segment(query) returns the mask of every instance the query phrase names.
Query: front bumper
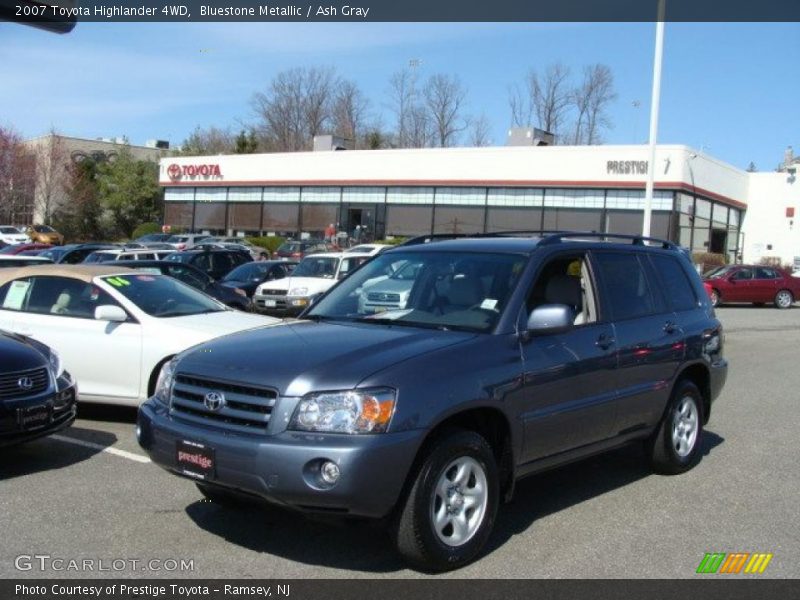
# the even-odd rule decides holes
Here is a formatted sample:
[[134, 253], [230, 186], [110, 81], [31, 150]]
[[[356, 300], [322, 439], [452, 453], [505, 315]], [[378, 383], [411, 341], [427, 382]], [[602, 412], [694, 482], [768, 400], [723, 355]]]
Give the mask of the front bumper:
[[0, 447], [19, 444], [52, 434], [68, 427], [74, 422], [77, 412], [77, 385], [68, 375], [59, 379], [57, 390], [51, 389], [44, 393], [29, 398], [19, 399], [8, 399], [0, 401]]
[[260, 294], [254, 294], [252, 300], [253, 306], [257, 311], [272, 314], [286, 316], [297, 316], [309, 305], [310, 301], [308, 297], [268, 295]]
[[[310, 512], [377, 518], [387, 515], [396, 503], [425, 433], [422, 429], [399, 433], [364, 435], [322, 434], [286, 431], [273, 435], [246, 435], [188, 423], [169, 415], [168, 408], [151, 398], [139, 407], [137, 432], [139, 443], [156, 464], [176, 474], [260, 497], [270, 502]], [[177, 464], [177, 444], [188, 441], [213, 449], [215, 462], [214, 474], [204, 479], [187, 473]], [[319, 466], [325, 461], [335, 462], [340, 468], [340, 479], [333, 485], [326, 485], [318, 478]]]

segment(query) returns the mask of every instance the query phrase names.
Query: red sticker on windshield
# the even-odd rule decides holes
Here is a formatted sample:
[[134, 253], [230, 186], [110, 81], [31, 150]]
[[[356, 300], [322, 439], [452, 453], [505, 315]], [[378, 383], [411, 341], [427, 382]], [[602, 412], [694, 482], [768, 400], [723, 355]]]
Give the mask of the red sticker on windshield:
[[138, 275], [137, 274], [136, 279], [140, 281], [150, 282], [155, 281], [155, 277], [148, 275]]

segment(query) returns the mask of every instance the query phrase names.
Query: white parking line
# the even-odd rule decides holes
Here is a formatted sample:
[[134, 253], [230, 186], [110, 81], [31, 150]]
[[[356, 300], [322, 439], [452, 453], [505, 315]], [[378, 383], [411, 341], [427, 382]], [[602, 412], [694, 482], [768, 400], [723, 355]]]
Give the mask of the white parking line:
[[150, 463], [151, 461], [148, 457], [130, 452], [111, 447], [109, 447], [63, 435], [51, 435], [50, 438], [63, 442], [94, 449], [141, 463]]

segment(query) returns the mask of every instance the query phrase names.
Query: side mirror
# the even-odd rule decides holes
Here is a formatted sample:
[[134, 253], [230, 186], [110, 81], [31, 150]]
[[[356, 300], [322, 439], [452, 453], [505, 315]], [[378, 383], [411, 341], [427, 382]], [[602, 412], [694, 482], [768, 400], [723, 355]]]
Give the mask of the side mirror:
[[564, 331], [572, 327], [574, 323], [575, 316], [574, 309], [567, 305], [563, 304], [545, 304], [535, 308], [528, 319], [527, 326], [527, 331], [532, 334], [541, 334], [556, 333]]
[[94, 318], [97, 320], [113, 322], [125, 322], [128, 318], [127, 314], [121, 307], [113, 305], [101, 305], [95, 308]]

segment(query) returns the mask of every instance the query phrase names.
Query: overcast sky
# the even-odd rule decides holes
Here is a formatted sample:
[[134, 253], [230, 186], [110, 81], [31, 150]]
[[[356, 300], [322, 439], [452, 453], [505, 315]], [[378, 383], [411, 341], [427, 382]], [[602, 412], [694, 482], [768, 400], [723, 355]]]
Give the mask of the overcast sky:
[[[135, 144], [157, 137], [178, 144], [197, 126], [238, 126], [252, 119], [249, 103], [253, 93], [264, 88], [275, 73], [296, 66], [334, 66], [339, 74], [356, 81], [371, 100], [373, 115], [382, 115], [385, 127], [393, 125], [387, 102], [387, 83], [391, 73], [407, 66], [410, 59], [421, 59], [420, 79], [439, 72], [457, 74], [469, 90], [469, 114], [485, 113], [492, 124], [492, 143], [503, 144], [510, 120], [508, 85], [522, 81], [527, 71], [559, 61], [572, 68], [577, 78], [583, 65], [600, 62], [612, 67], [618, 98], [610, 110], [614, 126], [604, 137], [612, 144], [643, 143], [647, 140], [655, 24], [385, 24], [381, 23], [225, 24], [153, 24], [79, 23], [70, 35], [58, 35], [6, 22], [0, 26], [0, 124], [13, 127], [26, 137], [43, 134], [53, 127], [65, 134], [88, 138], [126, 136]], [[687, 144], [744, 169], [752, 160], [761, 171], [774, 169], [791, 143], [800, 154], [800, 75], [800, 24], [666, 24], [659, 143]]]

